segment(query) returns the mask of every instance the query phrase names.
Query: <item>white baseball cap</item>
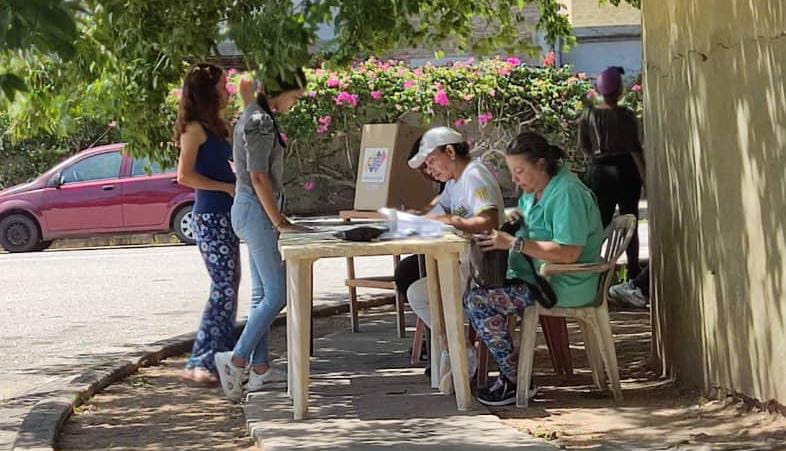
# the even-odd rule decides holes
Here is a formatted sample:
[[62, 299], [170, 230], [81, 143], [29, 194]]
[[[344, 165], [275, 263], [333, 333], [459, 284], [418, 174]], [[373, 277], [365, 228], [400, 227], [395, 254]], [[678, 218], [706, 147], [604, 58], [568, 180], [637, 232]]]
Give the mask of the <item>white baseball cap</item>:
[[418, 152], [408, 161], [410, 168], [415, 169], [419, 168], [430, 154], [437, 148], [451, 144], [458, 144], [465, 141], [464, 135], [449, 127], [443, 126], [430, 129], [422, 136]]

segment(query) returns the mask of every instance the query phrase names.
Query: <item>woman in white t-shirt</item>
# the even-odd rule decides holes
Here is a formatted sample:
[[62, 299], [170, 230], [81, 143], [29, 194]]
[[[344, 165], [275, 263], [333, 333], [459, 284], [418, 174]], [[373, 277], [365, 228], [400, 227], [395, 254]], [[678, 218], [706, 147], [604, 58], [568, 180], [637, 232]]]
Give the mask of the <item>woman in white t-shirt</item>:
[[[427, 131], [421, 139], [419, 150], [408, 162], [411, 168], [424, 170], [435, 180], [445, 183], [445, 187], [432, 210], [425, 215], [468, 233], [482, 233], [497, 229], [504, 221], [504, 204], [500, 187], [496, 179], [484, 164], [470, 157], [469, 146], [462, 134], [449, 127], [436, 127]], [[428, 301], [426, 278], [421, 278], [407, 289], [407, 298], [413, 311], [430, 329], [431, 319]], [[468, 278], [469, 274], [465, 267], [467, 262], [462, 262], [462, 278]], [[474, 360], [472, 355], [470, 359], [470, 371], [473, 372]]]

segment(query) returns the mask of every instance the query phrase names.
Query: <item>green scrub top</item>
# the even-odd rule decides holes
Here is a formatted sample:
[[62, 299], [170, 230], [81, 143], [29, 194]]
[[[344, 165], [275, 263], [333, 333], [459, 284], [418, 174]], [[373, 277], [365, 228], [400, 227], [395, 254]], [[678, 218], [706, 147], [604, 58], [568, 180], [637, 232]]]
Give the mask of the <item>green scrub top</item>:
[[[596, 263], [601, 261], [600, 251], [604, 238], [604, 232], [600, 215], [594, 195], [575, 175], [563, 166], [547, 185], [540, 200], [536, 200], [535, 193], [524, 193], [519, 200], [518, 206], [525, 223], [516, 235], [524, 236], [525, 240], [542, 241], [551, 241], [564, 245], [582, 246], [582, 251], [576, 263]], [[549, 277], [549, 281], [558, 299], [557, 305], [563, 307], [580, 307], [592, 304], [597, 292], [599, 274], [563, 274]], [[530, 266], [517, 249], [512, 249], [509, 258], [508, 278], [518, 278], [531, 283], [535, 282]], [[532, 259], [537, 270], [545, 262], [538, 259]]]

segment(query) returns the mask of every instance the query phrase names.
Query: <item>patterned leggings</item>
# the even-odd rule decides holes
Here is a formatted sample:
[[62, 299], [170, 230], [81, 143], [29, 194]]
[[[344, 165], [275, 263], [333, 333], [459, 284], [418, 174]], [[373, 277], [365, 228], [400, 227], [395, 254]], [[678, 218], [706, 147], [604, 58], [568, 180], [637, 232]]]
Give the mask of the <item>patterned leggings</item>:
[[486, 346], [497, 363], [501, 373], [511, 381], [516, 382], [518, 354], [513, 351], [513, 341], [507, 326], [507, 317], [512, 314], [521, 316], [526, 307], [536, 304], [526, 285], [518, 284], [499, 288], [476, 288], [467, 292], [464, 297], [465, 311], [470, 323]]
[[234, 331], [237, 311], [238, 290], [240, 279], [240, 259], [239, 240], [231, 228], [230, 213], [205, 213], [193, 215], [194, 219], [192, 224], [197, 244], [212, 282], [209, 299], [203, 314], [193, 347], [191, 356], [186, 364], [186, 368], [201, 368], [215, 373], [214, 353], [233, 350], [236, 339]]

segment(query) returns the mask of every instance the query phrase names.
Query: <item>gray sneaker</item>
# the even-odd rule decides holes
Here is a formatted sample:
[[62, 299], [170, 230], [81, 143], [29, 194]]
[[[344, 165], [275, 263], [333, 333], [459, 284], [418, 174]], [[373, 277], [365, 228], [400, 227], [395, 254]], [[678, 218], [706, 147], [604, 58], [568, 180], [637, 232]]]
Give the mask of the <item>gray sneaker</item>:
[[632, 281], [629, 281], [614, 285], [609, 288], [609, 296], [637, 308], [645, 308], [648, 304], [648, 299], [643, 294], [639, 288], [634, 285]]

